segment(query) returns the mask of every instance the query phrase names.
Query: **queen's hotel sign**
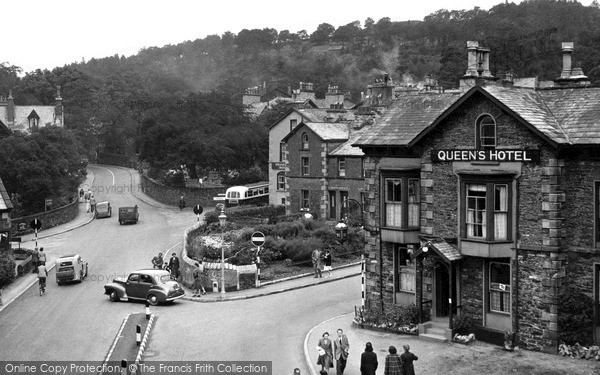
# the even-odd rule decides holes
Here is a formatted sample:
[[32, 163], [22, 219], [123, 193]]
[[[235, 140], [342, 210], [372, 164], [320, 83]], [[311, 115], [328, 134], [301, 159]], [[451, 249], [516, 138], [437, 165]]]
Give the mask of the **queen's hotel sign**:
[[540, 155], [539, 150], [499, 149], [469, 150], [459, 149], [441, 149], [437, 150], [433, 150], [431, 154], [431, 158], [433, 162], [535, 162], [539, 161]]

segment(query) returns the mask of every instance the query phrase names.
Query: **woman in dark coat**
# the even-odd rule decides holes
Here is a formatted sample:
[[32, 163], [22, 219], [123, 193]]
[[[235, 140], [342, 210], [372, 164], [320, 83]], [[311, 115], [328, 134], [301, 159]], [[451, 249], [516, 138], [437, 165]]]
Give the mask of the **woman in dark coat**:
[[414, 367], [413, 365], [413, 361], [418, 360], [418, 357], [409, 351], [411, 346], [407, 345], [403, 346], [405, 352], [401, 355], [402, 364], [403, 372], [404, 375], [415, 375]]
[[367, 341], [365, 349], [361, 356], [361, 363], [360, 367], [361, 375], [375, 375], [378, 364], [376, 353], [373, 352], [373, 348], [371, 343]]
[[324, 332], [322, 337], [319, 341], [318, 346], [324, 350], [324, 354], [319, 356], [317, 364], [321, 365], [321, 369], [320, 374], [328, 373], [329, 369], [333, 367], [333, 357], [332, 342], [329, 338], [329, 332]]

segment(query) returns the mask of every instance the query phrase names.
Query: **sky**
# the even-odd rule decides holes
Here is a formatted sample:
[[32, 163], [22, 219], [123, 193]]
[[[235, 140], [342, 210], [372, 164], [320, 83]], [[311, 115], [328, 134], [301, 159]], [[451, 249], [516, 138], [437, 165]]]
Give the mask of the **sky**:
[[[395, 0], [360, 1], [352, 0], [304, 0], [300, 1], [270, 0], [97, 0], [21, 0], [4, 2], [0, 8], [3, 14], [1, 23], [4, 34], [0, 48], [0, 62], [21, 67], [25, 73], [38, 69], [50, 69], [74, 62], [116, 55], [132, 56], [143, 48], [177, 44], [189, 40], [201, 39], [209, 35], [221, 35], [228, 30], [236, 34], [243, 29], [268, 28], [293, 32], [305, 30], [310, 34], [323, 22], [337, 27], [359, 20], [364, 27], [364, 21], [369, 17], [376, 21], [387, 16], [393, 21], [420, 20], [439, 9], [472, 9], [476, 6], [486, 10], [505, 0], [421, 0], [417, 1]], [[592, 0], [580, 0], [581, 4], [589, 6]]]

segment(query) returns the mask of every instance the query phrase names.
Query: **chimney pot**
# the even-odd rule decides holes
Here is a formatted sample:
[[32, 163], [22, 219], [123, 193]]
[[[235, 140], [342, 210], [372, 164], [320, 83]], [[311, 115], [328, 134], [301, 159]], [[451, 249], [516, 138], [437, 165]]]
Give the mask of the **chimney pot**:
[[572, 53], [574, 49], [574, 42], [563, 42], [562, 45], [563, 65], [563, 69], [562, 69], [560, 78], [568, 78], [571, 76], [572, 64]]

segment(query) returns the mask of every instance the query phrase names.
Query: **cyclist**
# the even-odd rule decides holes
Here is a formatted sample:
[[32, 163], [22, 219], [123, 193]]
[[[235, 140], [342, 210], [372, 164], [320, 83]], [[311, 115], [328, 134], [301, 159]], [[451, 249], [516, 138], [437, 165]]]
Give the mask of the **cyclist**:
[[47, 275], [48, 277], [48, 272], [44, 263], [43, 263], [38, 266], [38, 279], [40, 291], [40, 295], [42, 295], [45, 291], [46, 281]]

